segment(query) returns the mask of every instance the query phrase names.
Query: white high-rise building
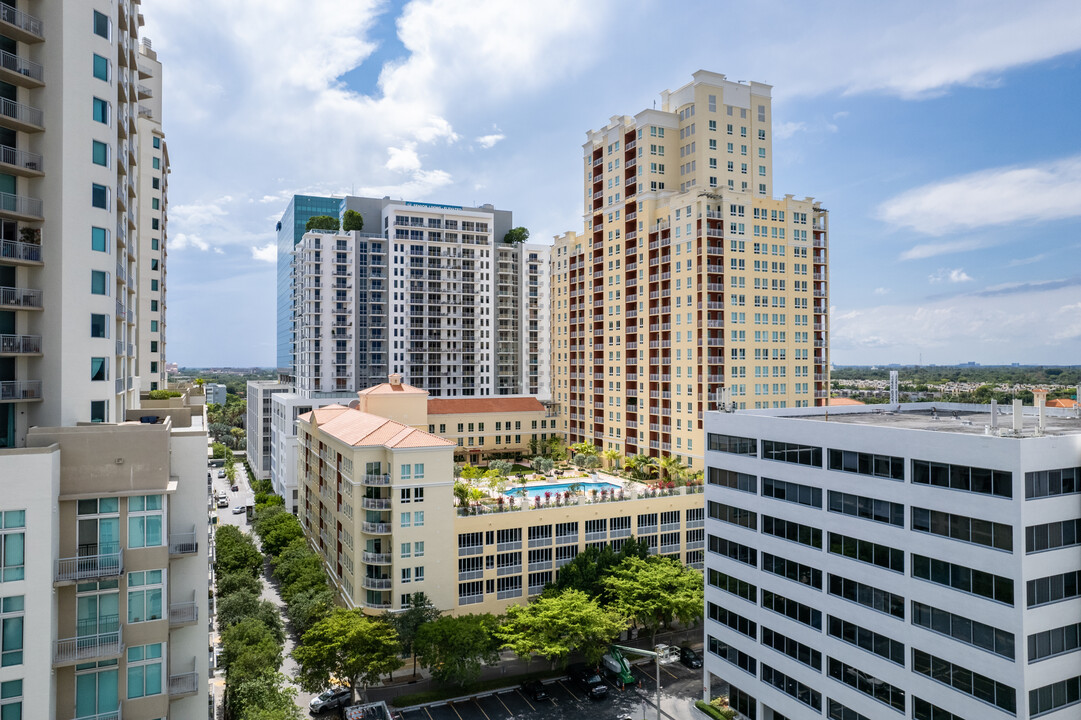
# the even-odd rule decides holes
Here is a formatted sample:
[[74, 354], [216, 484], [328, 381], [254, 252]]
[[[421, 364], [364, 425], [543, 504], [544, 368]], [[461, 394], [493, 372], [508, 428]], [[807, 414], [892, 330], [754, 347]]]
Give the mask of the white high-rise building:
[[4, 638], [0, 668], [0, 717], [155, 719], [165, 717], [199, 717], [208, 707], [207, 602], [206, 427], [201, 395], [151, 401], [139, 392], [163, 387], [166, 151], [161, 128], [161, 65], [137, 36], [143, 21], [138, 0], [43, 2], [4, 0], [0, 5], [0, 358], [0, 618]]
[[840, 720], [910, 717], [919, 720], [1022, 717], [1055, 720], [1078, 717], [1081, 689], [1081, 423], [1074, 411], [1020, 407], [1019, 401], [1007, 416], [992, 406], [907, 404], [706, 413], [706, 557], [705, 684], [707, 696], [725, 694], [743, 717], [769, 720], [822, 716]]
[[271, 399], [274, 394], [292, 392], [292, 385], [277, 381], [249, 381], [247, 385], [246, 454], [252, 470], [258, 479], [266, 479], [270, 478], [271, 453], [271, 424], [272, 414]]

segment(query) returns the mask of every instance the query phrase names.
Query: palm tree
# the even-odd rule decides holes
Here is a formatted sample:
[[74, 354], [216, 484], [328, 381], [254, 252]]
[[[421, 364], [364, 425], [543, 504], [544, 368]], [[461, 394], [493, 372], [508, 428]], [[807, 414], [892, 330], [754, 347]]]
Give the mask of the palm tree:
[[657, 462], [655, 458], [644, 454], [638, 454], [625, 460], [625, 468], [629, 470], [634, 478], [640, 481], [648, 480]]
[[579, 454], [590, 456], [594, 456], [598, 454], [598, 449], [591, 443], [583, 441], [583, 442], [572, 445], [571, 449], [575, 456]]
[[618, 450], [613, 449], [609, 449], [602, 452], [601, 453], [606, 462], [606, 466], [610, 466], [613, 470], [618, 467], [621, 456]]
[[687, 468], [681, 463], [677, 457], [673, 456], [664, 456], [659, 460], [659, 465], [665, 476], [670, 481], [677, 482]]

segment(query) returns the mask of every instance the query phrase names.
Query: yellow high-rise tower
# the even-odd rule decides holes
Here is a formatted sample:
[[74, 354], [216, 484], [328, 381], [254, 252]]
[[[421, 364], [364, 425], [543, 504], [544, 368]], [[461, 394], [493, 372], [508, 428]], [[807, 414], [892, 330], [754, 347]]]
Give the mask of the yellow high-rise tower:
[[662, 93], [659, 107], [630, 116], [614, 116], [603, 129], [589, 131], [583, 148], [584, 232], [557, 237], [552, 252], [552, 295], [553, 399], [560, 407], [560, 427], [569, 443], [586, 442], [625, 455], [676, 456], [686, 465], [700, 470], [704, 451], [702, 414], [723, 400], [737, 408], [783, 408], [826, 404], [829, 384], [828, 269], [828, 214], [815, 199], [772, 196], [771, 85], [730, 82], [723, 75], [699, 70], [688, 85]]

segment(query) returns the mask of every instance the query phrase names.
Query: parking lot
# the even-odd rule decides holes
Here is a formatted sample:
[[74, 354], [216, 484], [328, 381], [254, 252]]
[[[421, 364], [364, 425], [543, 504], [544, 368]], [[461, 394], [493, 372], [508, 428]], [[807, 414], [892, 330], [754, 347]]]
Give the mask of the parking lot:
[[[402, 720], [531, 720], [616, 720], [627, 717], [637, 720], [656, 718], [655, 693], [655, 666], [651, 663], [631, 667], [641, 686], [621, 689], [605, 677], [609, 690], [607, 699], [591, 700], [567, 678], [544, 682], [549, 699], [534, 701], [517, 689], [488, 694], [461, 701], [399, 711]], [[661, 666], [661, 715], [671, 720], [691, 720], [702, 715], [693, 706], [694, 701], [701, 698], [702, 671], [690, 669], [676, 663]]]

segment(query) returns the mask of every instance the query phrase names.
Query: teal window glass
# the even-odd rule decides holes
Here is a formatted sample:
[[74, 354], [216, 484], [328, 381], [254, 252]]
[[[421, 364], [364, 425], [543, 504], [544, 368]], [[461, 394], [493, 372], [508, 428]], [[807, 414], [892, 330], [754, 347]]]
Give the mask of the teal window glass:
[[107, 284], [108, 278], [108, 273], [104, 271], [92, 270], [91, 283], [91, 290], [92, 294], [101, 295], [108, 295], [108, 290]]
[[156, 361], [151, 361], [150, 365], [150, 369], [151, 373], [157, 373], [158, 371], [158, 362]]
[[142, 646], [130, 647], [127, 651], [127, 698], [131, 699], [162, 694], [162, 645], [158, 643]]
[[22, 679], [17, 679], [0, 683], [0, 720], [22, 720], [22, 707], [23, 683]]
[[156, 136], [152, 138], [152, 144], [154, 149], [159, 149], [161, 145], [161, 138]]
[[110, 114], [108, 101], [95, 97], [93, 100], [93, 119], [98, 122], [106, 124], [109, 124], [109, 118]]
[[23, 580], [25, 575], [24, 536], [23, 532], [11, 532], [6, 530], [0, 537], [0, 580], [7, 582]]
[[91, 381], [103, 381], [107, 380], [108, 371], [106, 358], [102, 357], [91, 357]]
[[158, 321], [154, 320], [152, 320], [150, 324], [150, 331], [153, 332], [158, 332]]
[[159, 268], [159, 260], [157, 259], [152, 259], [151, 262], [151, 270], [156, 272]]
[[92, 249], [96, 251], [105, 252], [109, 252], [109, 237], [107, 229], [96, 227], [92, 227]]
[[155, 218], [156, 219], [152, 219], [151, 226], [153, 230], [157, 230], [160, 229], [160, 223], [159, 219]]
[[162, 587], [163, 570], [152, 570], [128, 574], [128, 623], [135, 623], [163, 619]]
[[128, 534], [129, 548], [160, 547], [163, 543], [162, 531], [163, 525], [163, 514], [162, 497], [158, 495], [134, 496], [128, 499], [128, 517], [129, 523]]
[[24, 596], [19, 596], [4, 598], [0, 607], [0, 666], [6, 667], [23, 664], [24, 614]]
[[109, 64], [108, 59], [94, 53], [93, 58], [93, 73], [94, 77], [107, 82], [109, 79]]
[[91, 401], [91, 409], [90, 416], [91, 422], [105, 422], [108, 410], [107, 409], [107, 401], [101, 400], [99, 401]]
[[158, 352], [158, 341], [151, 341], [150, 346], [150, 351], [153, 352]]
[[159, 301], [155, 300], [151, 300], [150, 306], [150, 310], [153, 312], [157, 312], [159, 307]]
[[160, 179], [156, 177], [152, 179], [152, 188], [155, 189], [159, 189], [160, 187]]
[[119, 707], [118, 672], [116, 668], [95, 672], [81, 673], [76, 675], [76, 698], [75, 717], [96, 717], [103, 714], [116, 712]]
[[108, 190], [107, 186], [102, 185], [96, 184], [92, 184], [92, 206], [96, 208], [108, 209]]
[[160, 158], [158, 157], [153, 157], [152, 160], [152, 165], [153, 169], [160, 169]]
[[104, 14], [95, 10], [93, 13], [93, 33], [108, 40], [110, 36], [110, 29], [111, 25], [110, 18]]
[[159, 281], [155, 279], [151, 279], [151, 290], [154, 291], [158, 291], [159, 287]]
[[152, 209], [156, 210], [160, 209], [160, 200], [157, 198], [152, 198]]
[[95, 140], [92, 143], [92, 163], [103, 166], [108, 166], [108, 144]]
[[96, 338], [108, 338], [108, 316], [104, 314], [91, 314], [91, 337]]
[[152, 250], [159, 250], [160, 242], [161, 241], [157, 238], [152, 238], [151, 241], [151, 246]]

